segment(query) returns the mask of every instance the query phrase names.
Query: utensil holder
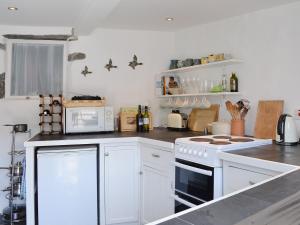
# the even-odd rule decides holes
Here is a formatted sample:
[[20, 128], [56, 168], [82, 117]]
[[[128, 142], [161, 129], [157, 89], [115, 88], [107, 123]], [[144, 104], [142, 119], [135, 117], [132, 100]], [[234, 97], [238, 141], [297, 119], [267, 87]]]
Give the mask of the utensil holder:
[[245, 134], [245, 120], [241, 120], [237, 119], [239, 120], [231, 120], [231, 135], [238, 136], [244, 136]]

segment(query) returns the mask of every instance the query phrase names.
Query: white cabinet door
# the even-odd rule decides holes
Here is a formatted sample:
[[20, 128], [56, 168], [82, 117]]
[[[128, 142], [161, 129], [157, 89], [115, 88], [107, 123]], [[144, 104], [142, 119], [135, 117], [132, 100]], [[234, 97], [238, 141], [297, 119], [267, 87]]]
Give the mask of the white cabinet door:
[[274, 176], [279, 174], [278, 172], [263, 169], [245, 165], [241, 164], [224, 161], [223, 164], [223, 185], [224, 195], [234, 192], [255, 184], [265, 180], [273, 177]]
[[172, 162], [174, 162], [175, 158], [173, 149], [168, 149], [153, 145], [145, 144], [141, 145], [142, 167], [142, 171], [143, 173], [141, 185], [142, 199], [141, 206], [142, 204], [142, 222], [143, 224], [155, 221], [155, 220], [174, 214], [174, 200], [171, 196], [173, 192], [172, 188], [172, 184], [174, 180], [175, 171]]
[[104, 170], [104, 177], [105, 185], [104, 189], [105, 203], [105, 218], [106, 224], [139, 224], [139, 210], [138, 206], [139, 198], [139, 164], [137, 146], [135, 145], [127, 145], [122, 146], [104, 146]]
[[145, 224], [170, 215], [174, 214], [174, 199], [172, 199], [171, 194], [172, 193], [171, 182], [169, 175], [158, 170], [145, 165], [143, 166], [142, 187], [142, 223]]

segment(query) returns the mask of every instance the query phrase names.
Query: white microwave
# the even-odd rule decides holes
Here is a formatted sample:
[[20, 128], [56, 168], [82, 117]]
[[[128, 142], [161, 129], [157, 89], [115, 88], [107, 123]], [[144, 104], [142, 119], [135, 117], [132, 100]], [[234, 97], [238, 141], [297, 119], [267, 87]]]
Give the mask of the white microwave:
[[105, 132], [114, 131], [114, 115], [112, 107], [76, 107], [72, 108], [65, 108], [64, 119], [64, 133], [68, 134], [69, 133], [76, 133], [99, 132]]

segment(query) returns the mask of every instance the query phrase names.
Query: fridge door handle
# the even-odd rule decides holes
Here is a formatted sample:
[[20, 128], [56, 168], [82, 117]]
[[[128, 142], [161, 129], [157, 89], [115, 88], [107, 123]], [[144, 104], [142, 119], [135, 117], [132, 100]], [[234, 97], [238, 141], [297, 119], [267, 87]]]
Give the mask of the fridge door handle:
[[98, 149], [94, 148], [83, 148], [81, 149], [73, 149], [63, 150], [65, 149], [57, 150], [38, 150], [38, 154], [52, 154], [61, 153], [72, 154], [77, 153], [92, 152]]

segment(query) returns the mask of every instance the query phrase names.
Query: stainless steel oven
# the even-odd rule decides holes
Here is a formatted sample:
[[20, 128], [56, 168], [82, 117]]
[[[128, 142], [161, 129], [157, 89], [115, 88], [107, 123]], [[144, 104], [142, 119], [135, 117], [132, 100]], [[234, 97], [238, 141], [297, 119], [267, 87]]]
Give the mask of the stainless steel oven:
[[175, 191], [174, 195], [175, 203], [175, 211], [176, 213], [187, 209], [204, 203], [222, 195], [222, 168], [216, 168], [180, 159], [176, 159], [175, 164]]

